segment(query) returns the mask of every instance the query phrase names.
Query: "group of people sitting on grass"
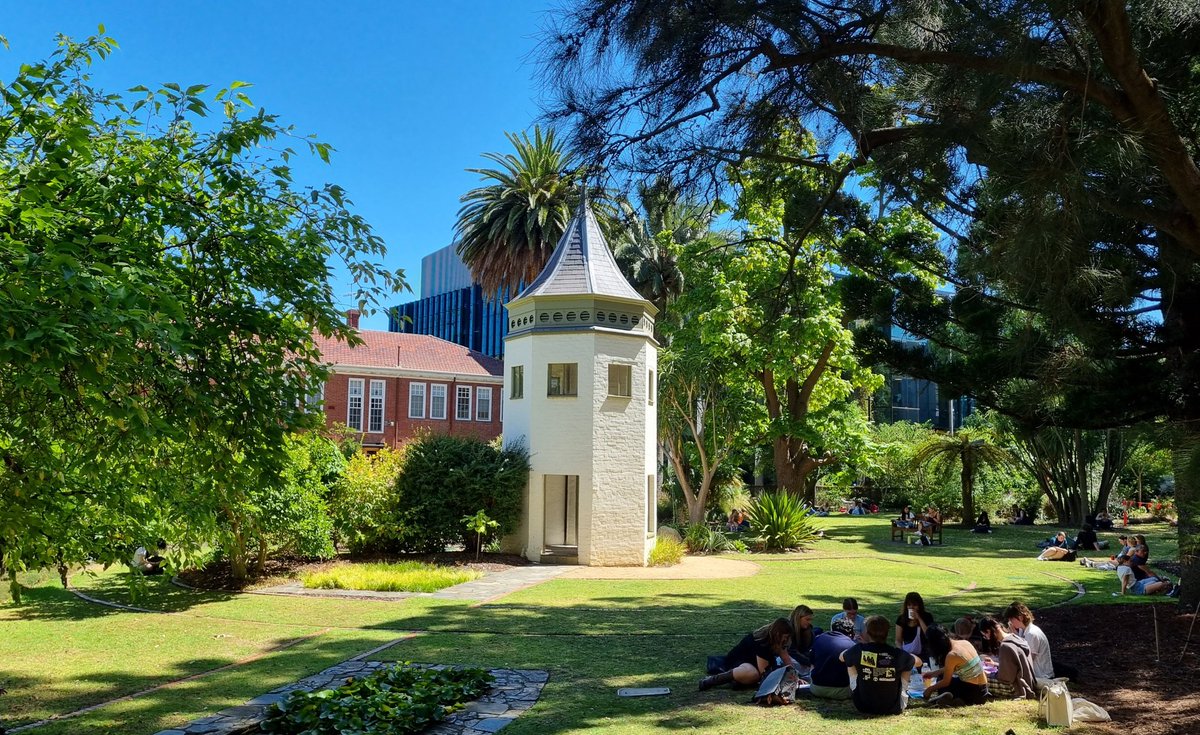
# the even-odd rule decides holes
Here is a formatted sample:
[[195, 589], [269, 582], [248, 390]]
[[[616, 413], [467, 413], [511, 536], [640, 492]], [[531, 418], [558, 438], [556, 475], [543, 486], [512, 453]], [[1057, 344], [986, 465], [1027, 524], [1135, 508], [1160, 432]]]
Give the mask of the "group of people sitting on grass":
[[1141, 534], [1126, 535], [1122, 534], [1118, 538], [1122, 545], [1121, 550], [1107, 559], [1098, 561], [1087, 557], [1078, 560], [1081, 565], [1097, 569], [1116, 572], [1120, 583], [1120, 591], [1111, 594], [1118, 596], [1127, 594], [1142, 595], [1163, 594], [1176, 597], [1179, 593], [1178, 587], [1169, 578], [1155, 574], [1148, 567], [1150, 552], [1145, 536]]
[[[1117, 538], [1122, 545], [1120, 552], [1100, 560], [1085, 557], [1078, 559], [1081, 565], [1097, 569], [1117, 572], [1121, 590], [1112, 594], [1118, 597], [1125, 594], [1144, 595], [1164, 594], [1178, 596], [1177, 586], [1167, 577], [1155, 574], [1147, 567], [1150, 553], [1145, 536], [1141, 534], [1122, 535]], [[1100, 542], [1091, 524], [1086, 522], [1073, 539], [1068, 538], [1065, 532], [1061, 531], [1043, 543], [1044, 548], [1036, 559], [1043, 561], [1075, 561], [1079, 553], [1106, 549], [1106, 542]]]
[[726, 656], [721, 670], [699, 681], [700, 691], [725, 684], [755, 687], [770, 670], [787, 664], [810, 679], [809, 691], [813, 697], [851, 701], [859, 712], [878, 715], [899, 714], [907, 707], [909, 693], [919, 693], [935, 706], [980, 705], [993, 698], [1033, 698], [1041, 680], [1052, 680], [1056, 675], [1047, 638], [1024, 603], [1014, 602], [996, 618], [960, 618], [950, 632], [937, 623], [918, 592], [909, 592], [894, 623], [880, 615], [861, 617], [855, 598], [844, 599], [841, 612], [832, 617], [828, 633], [813, 626], [814, 613], [807, 605], [798, 605], [787, 618], [780, 618], [746, 635]]

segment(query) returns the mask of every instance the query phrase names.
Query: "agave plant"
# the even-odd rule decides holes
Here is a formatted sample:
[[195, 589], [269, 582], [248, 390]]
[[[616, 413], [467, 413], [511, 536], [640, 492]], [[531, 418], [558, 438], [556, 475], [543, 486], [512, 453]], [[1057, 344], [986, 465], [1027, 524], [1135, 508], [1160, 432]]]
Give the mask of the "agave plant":
[[809, 510], [798, 497], [784, 491], [763, 493], [748, 510], [752, 530], [760, 537], [766, 549], [790, 549], [801, 548], [816, 542], [818, 529]]

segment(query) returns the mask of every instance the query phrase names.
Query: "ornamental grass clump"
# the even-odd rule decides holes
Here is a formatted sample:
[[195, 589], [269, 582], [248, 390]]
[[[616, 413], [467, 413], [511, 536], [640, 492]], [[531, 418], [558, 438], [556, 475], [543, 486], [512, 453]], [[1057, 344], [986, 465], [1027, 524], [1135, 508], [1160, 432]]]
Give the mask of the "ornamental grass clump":
[[301, 579], [304, 586], [311, 589], [339, 589], [404, 592], [434, 592], [443, 588], [477, 579], [484, 574], [471, 570], [443, 567], [417, 562], [399, 562], [395, 563], [353, 563], [337, 564], [327, 570], [303, 574]]
[[649, 554], [648, 564], [653, 567], [662, 566], [672, 566], [680, 563], [687, 550], [686, 544], [677, 539], [660, 535], [656, 540], [656, 544]]
[[456, 668], [437, 670], [412, 667], [407, 663], [377, 671], [365, 677], [351, 680], [336, 689], [313, 692], [294, 691], [288, 699], [271, 707], [260, 728], [265, 732], [283, 735], [344, 735], [363, 733], [375, 735], [407, 735], [422, 732], [486, 692], [493, 683], [493, 676], [485, 670], [476, 668]]
[[809, 510], [797, 497], [786, 492], [768, 492], [761, 495], [748, 511], [752, 529], [762, 541], [764, 548], [781, 550], [801, 548], [816, 542], [818, 529]]

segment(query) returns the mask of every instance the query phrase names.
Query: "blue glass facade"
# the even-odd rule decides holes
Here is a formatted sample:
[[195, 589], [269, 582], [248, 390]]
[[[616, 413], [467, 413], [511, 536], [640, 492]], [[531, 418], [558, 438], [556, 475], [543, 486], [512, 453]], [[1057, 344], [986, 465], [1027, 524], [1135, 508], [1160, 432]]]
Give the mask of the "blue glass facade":
[[471, 282], [470, 274], [451, 244], [422, 258], [421, 299], [394, 307], [389, 314], [389, 331], [435, 336], [498, 359], [503, 359], [504, 339], [507, 334], [507, 319], [503, 304], [508, 294], [489, 300], [484, 297], [481, 287]]

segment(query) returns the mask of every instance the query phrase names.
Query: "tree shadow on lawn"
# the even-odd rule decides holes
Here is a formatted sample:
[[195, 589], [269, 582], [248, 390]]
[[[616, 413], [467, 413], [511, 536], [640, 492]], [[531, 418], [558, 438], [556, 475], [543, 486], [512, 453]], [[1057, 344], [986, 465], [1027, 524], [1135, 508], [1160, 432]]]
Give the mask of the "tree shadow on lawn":
[[214, 713], [218, 710], [237, 705], [277, 687], [296, 681], [379, 645], [381, 636], [363, 632], [330, 639], [318, 637], [280, 651], [268, 652], [261, 658], [218, 671], [213, 670], [236, 663], [226, 659], [202, 658], [171, 664], [152, 674], [133, 674], [122, 672], [101, 672], [75, 677], [70, 681], [86, 683], [86, 694], [33, 674], [1, 675], [9, 689], [2, 726], [12, 728], [36, 719], [30, 715], [62, 714], [95, 704], [146, 691], [169, 682], [212, 671], [207, 675], [170, 685], [74, 718], [57, 721], [32, 731], [38, 735], [73, 734], [83, 732], [149, 733]]
[[[379, 660], [442, 663], [546, 670], [550, 676], [538, 705], [511, 726], [514, 733], [572, 732], [607, 726], [621, 732], [643, 732], [655, 729], [785, 733], [795, 732], [798, 725], [814, 723], [814, 719], [857, 721], [867, 720], [848, 703], [804, 698], [793, 707], [773, 708], [748, 707], [752, 690], [723, 687], [705, 692], [697, 692], [697, 682], [704, 674], [705, 653], [721, 653], [734, 642], [719, 634], [697, 639], [659, 636], [637, 639], [616, 639], [599, 636], [581, 636], [567, 641], [546, 637], [518, 640], [501, 634], [435, 634], [406, 640], [374, 656]], [[668, 696], [636, 699], [616, 696], [619, 687], [662, 686], [672, 689]], [[797, 722], [797, 708], [810, 716], [806, 722]]]

